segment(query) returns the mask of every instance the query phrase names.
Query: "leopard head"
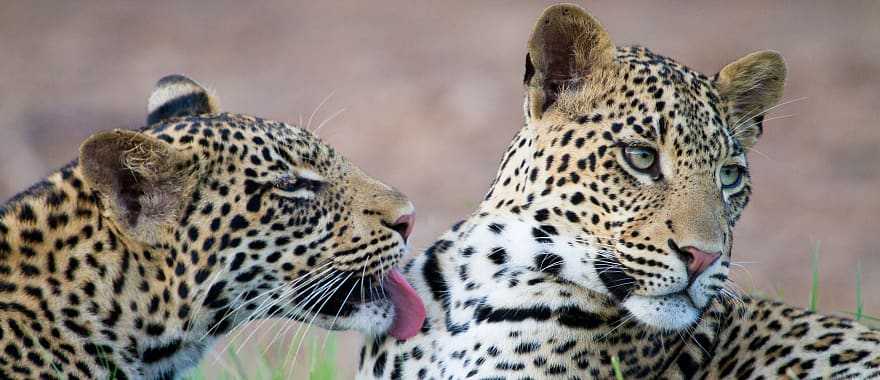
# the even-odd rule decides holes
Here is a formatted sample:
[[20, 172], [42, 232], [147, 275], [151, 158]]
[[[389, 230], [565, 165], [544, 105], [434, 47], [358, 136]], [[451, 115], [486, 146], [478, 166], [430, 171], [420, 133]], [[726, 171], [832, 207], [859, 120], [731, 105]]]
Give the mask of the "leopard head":
[[524, 83], [526, 92], [524, 106], [526, 125], [512, 142], [482, 209], [509, 212], [534, 223], [534, 240], [539, 243], [559, 243], [560, 248], [553, 250], [553, 275], [603, 295], [644, 325], [666, 330], [679, 330], [694, 324], [713, 299], [720, 294], [728, 277], [733, 227], [748, 202], [751, 191], [747, 154], [761, 134], [763, 114], [780, 99], [786, 71], [782, 56], [772, 51], [755, 52], [732, 63], [710, 78], [643, 47], [616, 47], [599, 22], [578, 6], [558, 5], [548, 8], [538, 20], [528, 42]]
[[387, 332], [400, 317], [391, 287], [407, 287], [394, 268], [407, 250], [406, 241], [413, 227], [413, 205], [401, 192], [371, 177], [308, 131], [283, 123], [245, 115], [218, 112], [215, 100], [204, 88], [184, 76], [169, 76], [159, 81], [149, 101], [148, 126], [139, 131], [119, 130], [95, 134], [82, 145], [80, 161], [86, 184], [98, 194], [106, 221], [117, 229], [121, 238], [160, 265], [155, 283], [146, 285], [146, 292], [163, 292], [161, 305], [172, 324], [184, 330], [199, 330], [217, 336], [246, 321], [271, 317], [293, 319], [333, 329], [357, 329], [372, 335]]

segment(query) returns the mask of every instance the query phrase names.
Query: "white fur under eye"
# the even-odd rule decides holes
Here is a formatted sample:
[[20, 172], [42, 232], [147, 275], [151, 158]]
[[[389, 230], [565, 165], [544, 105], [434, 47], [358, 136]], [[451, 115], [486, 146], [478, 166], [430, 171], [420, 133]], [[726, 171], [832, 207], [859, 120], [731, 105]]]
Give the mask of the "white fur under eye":
[[299, 178], [316, 181], [324, 182], [324, 178], [322, 176], [315, 172], [307, 169], [301, 169], [296, 171], [296, 177]]
[[281, 196], [292, 198], [303, 199], [305, 200], [314, 199], [315, 195], [316, 194], [311, 191], [303, 189], [300, 189], [295, 191], [289, 192], [291, 191], [283, 191], [283, 190], [279, 192]]

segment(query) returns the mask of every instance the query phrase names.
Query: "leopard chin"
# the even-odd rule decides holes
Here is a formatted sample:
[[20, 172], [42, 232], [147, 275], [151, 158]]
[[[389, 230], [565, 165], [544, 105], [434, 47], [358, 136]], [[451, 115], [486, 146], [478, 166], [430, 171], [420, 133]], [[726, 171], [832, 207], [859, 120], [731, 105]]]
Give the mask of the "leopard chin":
[[346, 318], [333, 320], [328, 317], [325, 326], [320, 323], [315, 323], [320, 326], [332, 330], [354, 330], [368, 337], [375, 337], [380, 336], [388, 332], [391, 328], [394, 321], [395, 312], [393, 304], [386, 300], [362, 304], [355, 306], [351, 314]]
[[699, 320], [702, 313], [700, 308], [696, 307], [687, 294], [676, 293], [662, 296], [649, 296], [631, 295], [620, 305], [626, 310], [639, 322], [662, 331], [679, 331], [687, 329], [695, 325]]

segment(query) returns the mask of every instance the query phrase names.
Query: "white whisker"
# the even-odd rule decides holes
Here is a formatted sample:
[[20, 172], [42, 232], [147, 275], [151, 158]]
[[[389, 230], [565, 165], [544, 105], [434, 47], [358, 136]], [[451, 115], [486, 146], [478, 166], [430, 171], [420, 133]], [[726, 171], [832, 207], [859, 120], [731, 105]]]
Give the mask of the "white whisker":
[[310, 129], [313, 119], [320, 110], [329, 99], [334, 95], [335, 91], [331, 91], [319, 104], [312, 113], [308, 119], [307, 123], [305, 127], [306, 130]]
[[342, 108], [320, 123], [320, 124], [311, 132], [317, 136], [320, 130], [331, 121], [343, 113], [346, 109]]

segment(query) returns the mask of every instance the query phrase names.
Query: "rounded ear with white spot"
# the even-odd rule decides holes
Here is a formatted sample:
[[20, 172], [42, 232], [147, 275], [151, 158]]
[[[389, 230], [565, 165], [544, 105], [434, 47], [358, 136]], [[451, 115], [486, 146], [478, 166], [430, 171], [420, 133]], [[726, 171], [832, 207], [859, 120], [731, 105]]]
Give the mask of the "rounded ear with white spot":
[[613, 63], [615, 48], [610, 38], [600, 23], [582, 8], [571, 4], [559, 4], [547, 8], [537, 21], [529, 39], [524, 82], [527, 90], [526, 111], [528, 119], [538, 119], [555, 102], [561, 92], [568, 88], [577, 88], [584, 86], [594, 72]]
[[183, 75], [174, 74], [163, 77], [156, 83], [148, 101], [148, 111], [147, 124], [149, 125], [172, 118], [179, 117], [215, 113], [219, 111], [216, 99], [208, 93], [206, 89], [193, 80]]
[[726, 66], [718, 73], [716, 82], [722, 101], [726, 103], [728, 110], [728, 124], [731, 128], [731, 132], [745, 148], [749, 148], [755, 144], [763, 131], [762, 124], [765, 112], [779, 101], [782, 95], [786, 74], [786, 65], [781, 55], [773, 51], [758, 51], [750, 54]]
[[134, 131], [117, 130], [94, 134], [81, 145], [79, 161], [85, 181], [93, 189], [97, 191], [112, 220], [131, 237], [138, 241], [148, 244], [157, 244], [162, 233], [175, 223], [184, 198], [195, 182], [192, 169], [184, 154], [164, 141]]

